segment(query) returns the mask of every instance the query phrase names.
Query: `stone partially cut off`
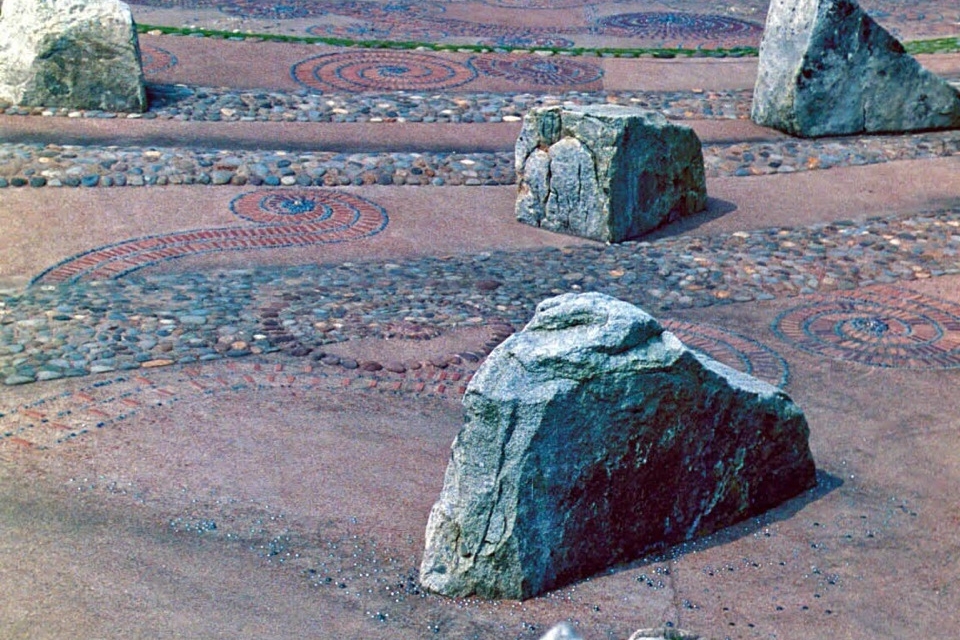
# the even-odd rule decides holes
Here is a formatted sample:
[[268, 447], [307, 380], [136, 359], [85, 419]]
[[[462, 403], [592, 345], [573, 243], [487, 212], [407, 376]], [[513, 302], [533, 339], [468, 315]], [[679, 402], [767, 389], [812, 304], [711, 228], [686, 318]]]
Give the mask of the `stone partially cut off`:
[[14, 104], [77, 109], [94, 109], [118, 112], [143, 112], [148, 108], [137, 33], [129, 7], [118, 0], [3, 0], [0, 10], [0, 99]]
[[615, 105], [594, 105], [581, 107], [554, 107], [534, 108], [526, 114], [515, 148], [515, 159], [518, 182], [516, 214], [519, 221], [553, 231], [606, 242], [619, 242], [637, 237], [681, 216], [703, 210], [707, 200], [701, 143], [692, 129], [671, 123], [660, 113]]
[[926, 70], [906, 52], [901, 43], [879, 25], [854, 0], [772, 0], [760, 48], [758, 73], [752, 108], [752, 119], [758, 124], [775, 128], [797, 136], [810, 137], [880, 132], [895, 132], [960, 127], [960, 93], [944, 80]]
[[705, 535], [768, 509], [815, 485], [815, 468], [808, 443], [809, 430], [803, 413], [781, 390], [692, 351], [643, 310], [602, 294], [564, 295], [541, 302], [529, 324], [494, 350], [473, 377], [464, 397], [465, 422], [454, 443], [441, 494], [429, 517], [420, 579], [427, 589], [447, 596], [526, 599], [660, 548]]

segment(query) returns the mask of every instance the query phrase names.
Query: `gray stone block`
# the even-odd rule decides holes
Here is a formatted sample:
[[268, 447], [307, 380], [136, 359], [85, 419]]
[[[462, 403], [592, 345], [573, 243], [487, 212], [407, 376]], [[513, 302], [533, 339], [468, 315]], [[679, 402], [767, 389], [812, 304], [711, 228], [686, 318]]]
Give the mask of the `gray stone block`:
[[759, 65], [751, 117], [756, 123], [799, 136], [810, 137], [880, 132], [893, 132], [960, 127], [960, 94], [945, 81], [925, 69], [905, 51], [901, 43], [880, 26], [852, 0], [772, 0], [760, 49]]
[[519, 221], [553, 231], [606, 242], [619, 242], [640, 236], [676, 218], [705, 209], [707, 199], [702, 151], [699, 139], [691, 129], [671, 123], [660, 113], [613, 105], [581, 107], [549, 107], [532, 109], [526, 116], [516, 144], [515, 157], [518, 185], [516, 214]]
[[525, 599], [638, 557], [651, 550], [705, 535], [772, 507], [815, 485], [815, 468], [808, 444], [809, 430], [802, 412], [781, 390], [692, 351], [641, 309], [599, 293], [568, 294], [542, 302], [530, 323], [495, 349], [473, 377], [464, 396], [465, 422], [454, 443], [441, 494], [430, 514], [420, 580], [427, 589], [450, 596]]
[[129, 7], [118, 0], [4, 0], [0, 16], [0, 99], [22, 105], [102, 110], [116, 112], [141, 112], [146, 110], [147, 102], [137, 34]]

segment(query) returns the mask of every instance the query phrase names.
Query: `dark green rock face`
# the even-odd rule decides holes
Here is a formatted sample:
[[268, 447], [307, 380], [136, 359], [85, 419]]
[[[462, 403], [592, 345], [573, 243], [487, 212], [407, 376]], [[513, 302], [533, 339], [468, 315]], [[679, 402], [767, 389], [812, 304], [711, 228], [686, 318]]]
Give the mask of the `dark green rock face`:
[[116, 0], [5, 0], [0, 23], [0, 98], [22, 105], [104, 110], [118, 112], [144, 112], [147, 106], [137, 35], [128, 7]]
[[472, 380], [464, 400], [466, 421], [454, 444], [441, 496], [430, 515], [421, 579], [426, 588], [447, 595], [526, 599], [639, 556], [653, 549], [706, 535], [773, 506], [815, 485], [815, 469], [808, 443], [809, 430], [802, 412], [782, 391], [692, 352], [642, 310], [601, 294], [562, 295], [541, 304], [529, 326], [496, 348]]
[[751, 117], [759, 124], [804, 137], [951, 128], [960, 126], [960, 94], [942, 79], [922, 68], [916, 60], [906, 53], [902, 45], [851, 0], [772, 0], [760, 50], [760, 60]]
[[701, 143], [691, 128], [672, 123], [659, 113], [615, 105], [533, 108], [526, 116], [515, 150], [518, 190], [516, 214], [519, 221], [553, 231], [606, 242], [619, 242], [641, 236], [672, 220], [705, 209], [707, 199]]

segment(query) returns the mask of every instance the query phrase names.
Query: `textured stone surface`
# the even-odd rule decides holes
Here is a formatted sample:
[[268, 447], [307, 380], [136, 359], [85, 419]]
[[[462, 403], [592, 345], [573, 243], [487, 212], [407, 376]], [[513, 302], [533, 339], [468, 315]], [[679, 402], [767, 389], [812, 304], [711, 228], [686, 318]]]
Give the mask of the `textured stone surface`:
[[464, 397], [465, 423], [454, 442], [442, 492], [429, 517], [420, 579], [428, 589], [447, 595], [524, 599], [589, 575], [614, 564], [634, 559], [651, 549], [704, 535], [767, 509], [815, 484], [815, 468], [808, 445], [809, 430], [801, 410], [780, 390], [691, 351], [643, 310], [603, 294], [564, 295], [541, 302], [531, 323], [494, 350], [473, 378]]
[[851, 0], [772, 0], [760, 49], [759, 67], [751, 115], [755, 122], [796, 135], [808, 137], [876, 132], [891, 132], [960, 127], [960, 94], [944, 80], [926, 70], [904, 50], [903, 46]]
[[550, 629], [547, 633], [542, 636], [540, 640], [583, 640], [582, 636], [576, 632], [576, 630], [568, 623], [564, 622], [556, 625]]
[[133, 112], [143, 112], [147, 105], [137, 34], [129, 7], [118, 0], [4, 0], [0, 16], [0, 99], [23, 105]]
[[656, 112], [614, 105], [533, 108], [527, 113], [515, 149], [518, 190], [516, 213], [518, 220], [553, 231], [608, 242], [618, 242], [642, 235], [677, 217], [702, 210], [707, 203], [701, 142], [690, 128], [672, 123]]

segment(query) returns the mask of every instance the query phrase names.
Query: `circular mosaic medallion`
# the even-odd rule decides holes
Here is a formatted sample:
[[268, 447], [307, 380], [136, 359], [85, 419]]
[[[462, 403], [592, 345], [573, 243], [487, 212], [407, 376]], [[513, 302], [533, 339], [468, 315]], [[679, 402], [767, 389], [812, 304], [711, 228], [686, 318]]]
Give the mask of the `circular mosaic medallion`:
[[603, 0], [498, 0], [482, 0], [485, 4], [499, 7], [517, 9], [554, 9], [577, 8], [584, 7], [600, 3]]
[[729, 330], [705, 324], [684, 322], [679, 320], [668, 319], [661, 321], [662, 326], [676, 335], [685, 345], [710, 357], [732, 368], [743, 372], [781, 388], [788, 384], [789, 370], [787, 363], [776, 351], [757, 341]]
[[380, 50], [337, 53], [321, 55], [299, 62], [292, 67], [291, 73], [295, 81], [308, 88], [319, 89], [332, 88], [347, 91], [439, 90], [460, 86], [476, 78], [476, 71], [471, 67], [433, 55], [408, 52], [384, 51]]
[[322, 189], [287, 189], [277, 188], [260, 190], [240, 195], [230, 203], [231, 212], [243, 219], [262, 224], [280, 224], [284, 225], [323, 222], [331, 228], [341, 227], [346, 228], [354, 225], [363, 217], [381, 219], [385, 215], [382, 208], [362, 198], [350, 194]]
[[171, 53], [163, 49], [149, 45], [140, 44], [142, 70], [145, 75], [155, 74], [175, 66], [178, 62], [177, 58]]
[[506, 79], [517, 84], [553, 86], [586, 84], [600, 80], [603, 76], [603, 70], [598, 66], [585, 62], [563, 58], [546, 58], [538, 56], [478, 56], [470, 60], [471, 65], [485, 76]]
[[276, 20], [304, 18], [325, 15], [329, 13], [327, 5], [313, 0], [276, 0], [265, 2], [261, 0], [230, 0], [217, 2], [217, 7], [221, 12], [246, 18], [255, 18]]
[[665, 12], [640, 12], [636, 13], [615, 14], [603, 17], [596, 21], [595, 28], [605, 35], [627, 37], [638, 37], [663, 40], [717, 39], [748, 36], [759, 38], [763, 31], [763, 25], [717, 15]]
[[396, 24], [384, 22], [368, 23], [356, 23], [345, 25], [326, 24], [309, 27], [306, 31], [313, 35], [338, 37], [358, 40], [429, 41], [442, 40], [450, 35], [444, 31], [415, 21]]
[[401, 21], [433, 14], [443, 13], [445, 9], [443, 5], [429, 2], [418, 2], [396, 1], [384, 3], [365, 0], [341, 0], [341, 1], [324, 3], [327, 13], [361, 19], [367, 21]]
[[775, 321], [773, 327], [778, 336], [796, 348], [816, 355], [878, 367], [913, 369], [938, 369], [960, 367], [960, 306], [931, 298], [910, 291], [893, 288], [881, 288], [825, 299], [793, 308], [781, 314]]

